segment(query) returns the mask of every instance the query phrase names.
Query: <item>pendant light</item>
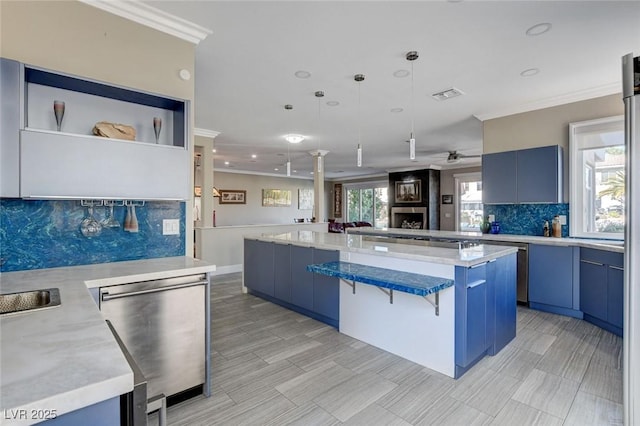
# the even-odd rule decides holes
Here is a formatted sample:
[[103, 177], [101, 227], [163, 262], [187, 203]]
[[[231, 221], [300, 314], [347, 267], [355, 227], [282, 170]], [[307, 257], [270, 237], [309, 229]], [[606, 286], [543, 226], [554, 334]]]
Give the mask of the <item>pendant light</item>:
[[415, 113], [414, 98], [414, 74], [413, 63], [419, 56], [417, 51], [411, 51], [406, 54], [406, 60], [411, 61], [411, 107], [412, 111], [411, 120], [411, 132], [409, 142], [410, 146], [409, 150], [409, 154], [410, 160], [415, 160], [415, 148], [414, 125], [414, 117]]
[[362, 167], [362, 156], [361, 133], [361, 101], [360, 84], [366, 77], [362, 74], [355, 74], [354, 79], [358, 84], [358, 133], [357, 158], [357, 167]]
[[[291, 168], [290, 151], [289, 147], [290, 143], [288, 140], [287, 147], [287, 156], [286, 169], [286, 173], [287, 177], [291, 177]], [[284, 106], [285, 111], [289, 111], [293, 109], [293, 105], [289, 104], [288, 104]]]
[[[316, 91], [315, 96], [318, 100], [319, 133], [320, 133], [321, 127], [321, 114], [320, 116], [321, 108], [321, 98], [325, 96], [323, 91]], [[319, 150], [319, 136], [318, 134], [317, 151], [318, 149], [317, 158], [317, 169], [318, 173], [322, 172], [322, 157]]]

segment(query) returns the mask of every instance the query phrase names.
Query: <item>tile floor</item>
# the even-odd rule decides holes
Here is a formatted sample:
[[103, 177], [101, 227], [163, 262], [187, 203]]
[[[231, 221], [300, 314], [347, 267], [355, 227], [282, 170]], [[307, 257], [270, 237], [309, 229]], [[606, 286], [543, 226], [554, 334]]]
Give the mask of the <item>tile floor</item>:
[[[168, 408], [169, 425], [480, 425], [622, 425], [622, 339], [580, 320], [522, 308], [518, 309], [517, 337], [496, 356], [485, 358], [458, 381], [339, 333], [328, 326], [240, 291], [240, 273], [214, 277], [212, 285], [212, 335], [213, 349], [212, 394], [210, 398], [198, 397]], [[150, 415], [150, 424], [157, 424], [156, 415]]]

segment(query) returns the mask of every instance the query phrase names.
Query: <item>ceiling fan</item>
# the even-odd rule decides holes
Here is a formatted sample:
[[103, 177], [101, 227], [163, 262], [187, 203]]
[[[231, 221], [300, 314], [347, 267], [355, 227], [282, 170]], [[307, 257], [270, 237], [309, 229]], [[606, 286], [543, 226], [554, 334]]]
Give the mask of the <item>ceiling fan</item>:
[[454, 150], [455, 151], [448, 151], [447, 163], [454, 164], [459, 162], [463, 159], [470, 158], [478, 158], [482, 156], [478, 155], [467, 155], [459, 153], [458, 152]]

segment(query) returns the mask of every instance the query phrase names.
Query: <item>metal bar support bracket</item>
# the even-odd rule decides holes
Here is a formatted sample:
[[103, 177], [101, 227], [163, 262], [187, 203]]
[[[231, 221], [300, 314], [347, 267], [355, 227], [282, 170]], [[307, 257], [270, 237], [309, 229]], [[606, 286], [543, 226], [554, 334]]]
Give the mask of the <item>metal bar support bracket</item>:
[[389, 296], [390, 305], [391, 304], [393, 304], [393, 289], [389, 289], [388, 291], [387, 289], [380, 287], [376, 287], [384, 293]]
[[435, 303], [431, 301], [428, 297], [429, 297], [429, 295], [425, 296], [423, 296], [425, 300], [433, 306], [434, 306], [435, 310], [435, 315], [438, 316], [439, 316], [439, 292], [436, 292], [434, 295]]

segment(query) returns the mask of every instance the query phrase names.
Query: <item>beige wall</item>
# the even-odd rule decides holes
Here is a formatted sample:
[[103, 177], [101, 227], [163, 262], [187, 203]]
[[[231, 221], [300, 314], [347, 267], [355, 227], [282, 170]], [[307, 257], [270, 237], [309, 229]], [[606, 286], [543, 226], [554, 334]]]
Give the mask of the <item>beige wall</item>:
[[621, 94], [607, 96], [508, 116], [484, 121], [483, 126], [483, 154], [554, 145], [562, 146], [564, 152], [563, 171], [563, 194], [564, 202], [569, 202], [569, 123], [577, 122], [625, 114]]
[[[194, 78], [189, 81], [181, 80], [178, 75], [180, 69], [188, 69], [194, 77], [195, 57], [195, 45], [177, 38], [76, 1], [0, 1], [0, 56], [36, 66], [145, 91], [191, 100], [190, 129], [193, 134], [193, 118]], [[193, 227], [189, 209], [187, 209], [186, 232], [186, 248], [193, 245]], [[193, 136], [188, 146], [193, 153]]]
[[[214, 176], [215, 187], [221, 190], [246, 190], [246, 204], [234, 205], [220, 205], [218, 198], [214, 203], [214, 208], [216, 212], [216, 226], [242, 225], [285, 224], [294, 223], [294, 218], [312, 218], [312, 210], [298, 210], [298, 189], [306, 188], [313, 189], [313, 180], [272, 176], [242, 174], [215, 171]], [[292, 191], [292, 203], [290, 207], [262, 207], [262, 189], [280, 189]]]

